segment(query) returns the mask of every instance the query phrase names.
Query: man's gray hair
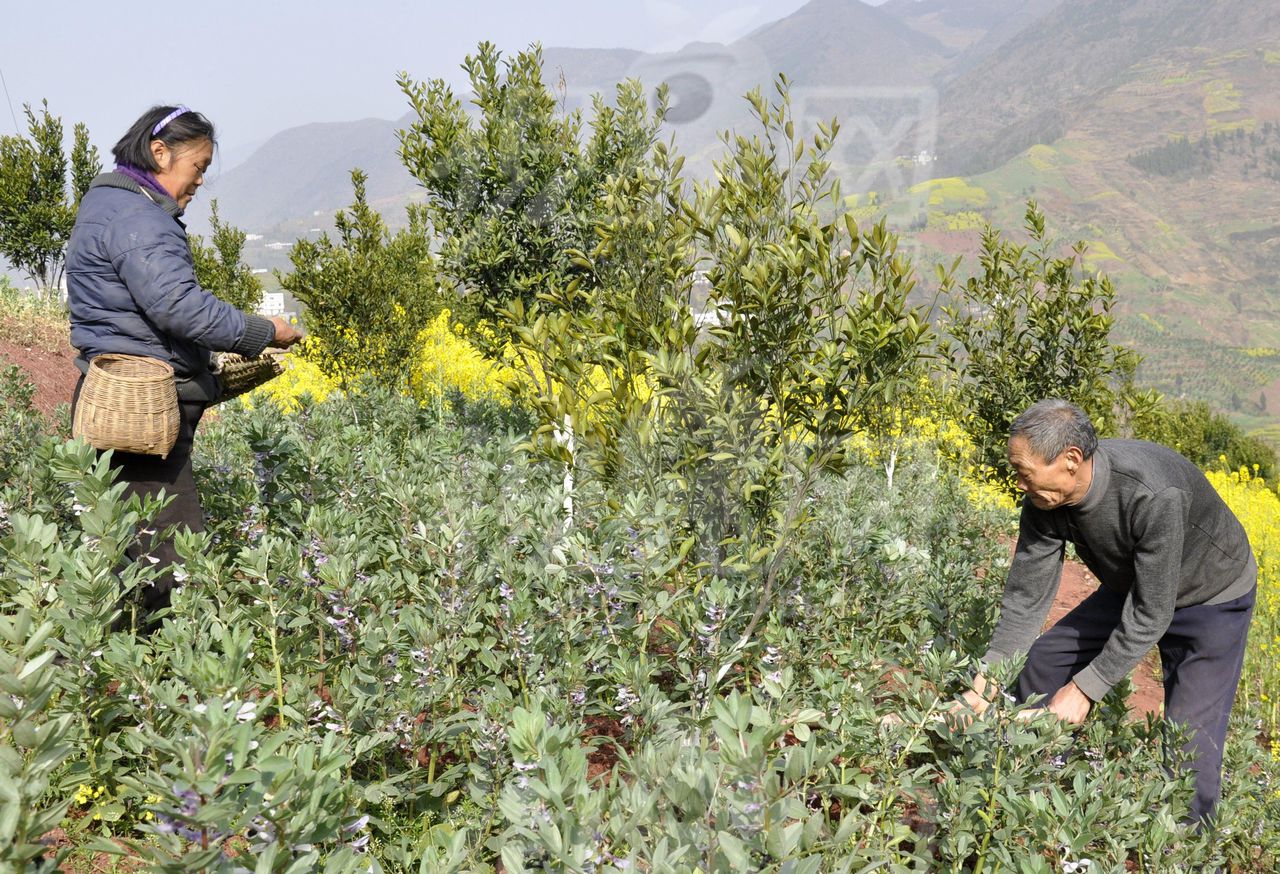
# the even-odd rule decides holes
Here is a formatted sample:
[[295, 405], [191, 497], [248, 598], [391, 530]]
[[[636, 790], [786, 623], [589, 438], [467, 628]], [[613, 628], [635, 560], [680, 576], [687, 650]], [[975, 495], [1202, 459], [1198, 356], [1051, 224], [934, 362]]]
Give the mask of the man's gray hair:
[[1090, 458], [1096, 450], [1098, 443], [1096, 432], [1087, 414], [1078, 406], [1062, 399], [1045, 399], [1034, 404], [1015, 419], [1010, 430], [1010, 438], [1023, 437], [1032, 451], [1044, 461], [1051, 462], [1072, 446], [1079, 448], [1085, 459]]

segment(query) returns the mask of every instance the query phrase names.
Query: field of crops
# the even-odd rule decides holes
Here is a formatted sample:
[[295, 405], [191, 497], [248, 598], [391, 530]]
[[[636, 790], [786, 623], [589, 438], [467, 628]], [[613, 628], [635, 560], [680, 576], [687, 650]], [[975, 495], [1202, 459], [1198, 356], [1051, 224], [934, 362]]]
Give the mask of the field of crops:
[[[209, 413], [196, 440], [195, 473], [206, 515], [203, 532], [177, 531], [179, 591], [158, 629], [134, 605], [164, 567], [124, 555], [155, 524], [158, 500], [123, 499], [108, 460], [37, 415], [18, 370], [0, 378], [0, 870], [204, 872], [984, 872], [1273, 872], [1280, 861], [1280, 749], [1277, 726], [1280, 583], [1271, 456], [1205, 410], [1170, 405], [1128, 383], [1137, 361], [1111, 339], [1115, 285], [1056, 248], [1043, 210], [1026, 204], [1025, 243], [985, 230], [977, 275], [938, 270], [947, 303], [931, 312], [910, 303], [921, 272], [887, 228], [829, 208], [844, 201], [831, 169], [836, 123], [798, 139], [786, 79], [747, 96], [759, 133], [728, 138], [714, 181], [690, 186], [639, 83], [626, 83], [589, 118], [562, 114], [534, 49], [506, 60], [487, 42], [468, 61], [477, 120], [445, 81], [400, 82], [417, 118], [401, 136], [401, 157], [427, 197], [394, 235], [368, 201], [361, 172], [335, 235], [297, 241], [281, 284], [304, 305], [307, 336], [275, 383]], [[1192, 779], [1175, 768], [1184, 737], [1177, 727], [1129, 716], [1123, 682], [1075, 729], [1002, 698], [973, 721], [944, 717], [973, 676], [994, 624], [1014, 530], [1005, 444], [1012, 415], [1050, 396], [1078, 403], [1107, 434], [1170, 435], [1202, 464], [1222, 453], [1215, 481], [1249, 528], [1263, 573], [1258, 623], [1227, 751], [1223, 798], [1211, 827], [1184, 826]], [[928, 189], [938, 208], [977, 208], [987, 191], [954, 179]], [[65, 313], [47, 315], [64, 347]]]
[[[6, 475], [0, 524], [0, 572], [10, 610], [0, 630], [0, 682], [5, 690], [5, 834], [19, 844], [52, 833], [72, 849], [67, 869], [85, 872], [124, 852], [123, 870], [190, 871], [628, 871], [1190, 871], [1228, 859], [1241, 871], [1272, 870], [1280, 838], [1279, 769], [1257, 737], [1267, 702], [1240, 710], [1233, 733], [1220, 831], [1197, 836], [1178, 825], [1190, 784], [1165, 776], [1158, 726], [1126, 722], [1121, 688], [1077, 735], [1045, 722], [1017, 723], [1004, 703], [965, 729], [932, 719], [962, 687], [991, 627], [1005, 564], [1008, 515], [976, 511], [956, 478], [924, 444], [900, 459], [893, 490], [879, 468], [857, 468], [822, 485], [811, 504], [815, 524], [785, 563], [761, 624], [743, 637], [762, 576], [749, 565], [709, 570], [705, 546], [676, 525], [676, 507], [635, 494], [582, 495], [573, 523], [566, 525], [562, 476], [517, 449], [521, 436], [499, 409], [447, 412], [373, 390], [280, 414], [273, 405], [225, 409], [201, 432], [198, 472], [211, 524], [203, 536], [182, 536], [186, 582], [163, 629], [148, 639], [108, 629], [119, 586], [139, 586], [153, 570], [118, 564], [139, 507], [124, 505], [91, 449], [41, 437], [38, 428], [9, 427], [0, 448]], [[6, 382], [7, 424], [27, 421], [13, 380]], [[902, 726], [880, 726], [888, 711], [905, 715]]]

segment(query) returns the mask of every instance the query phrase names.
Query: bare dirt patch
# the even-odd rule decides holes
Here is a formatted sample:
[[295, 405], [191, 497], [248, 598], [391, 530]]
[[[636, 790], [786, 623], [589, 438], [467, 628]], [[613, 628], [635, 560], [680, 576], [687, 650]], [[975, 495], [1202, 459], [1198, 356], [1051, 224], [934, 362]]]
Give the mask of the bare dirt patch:
[[43, 344], [39, 346], [22, 345], [0, 337], [0, 367], [11, 364], [16, 365], [23, 370], [35, 389], [34, 403], [41, 413], [52, 421], [57, 407], [61, 404], [69, 404], [76, 384], [80, 375], [74, 363], [76, 352], [64, 341], [60, 344]]

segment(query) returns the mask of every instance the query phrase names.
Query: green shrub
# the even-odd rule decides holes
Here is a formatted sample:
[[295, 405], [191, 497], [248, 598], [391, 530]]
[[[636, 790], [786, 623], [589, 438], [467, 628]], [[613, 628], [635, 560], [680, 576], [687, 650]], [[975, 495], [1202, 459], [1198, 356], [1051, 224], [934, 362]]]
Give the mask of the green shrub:
[[368, 204], [363, 171], [352, 171], [354, 198], [352, 205], [335, 216], [337, 240], [324, 233], [318, 240], [298, 239], [290, 253], [293, 271], [280, 277], [281, 285], [306, 307], [304, 319], [308, 338], [304, 353], [346, 390], [367, 374], [392, 385], [403, 385], [416, 355], [418, 335], [433, 317], [454, 297], [441, 291], [429, 232], [422, 209], [412, 206], [408, 209], [408, 226], [392, 235], [382, 217]]
[[39, 841], [63, 819], [69, 798], [48, 807], [51, 783], [64, 759], [70, 754], [69, 731], [72, 715], [50, 717], [47, 712], [57, 689], [53, 660], [58, 653], [50, 641], [56, 627], [50, 622], [37, 623], [28, 610], [6, 611], [0, 618], [0, 738], [0, 836], [0, 863], [6, 870], [44, 872], [56, 871], [65, 850], [46, 857], [47, 848]]
[[1017, 244], [988, 227], [979, 261], [981, 272], [957, 286], [950, 273], [941, 270], [943, 290], [954, 298], [942, 311], [949, 344], [948, 366], [960, 400], [971, 416], [966, 423], [986, 465], [1012, 493], [1014, 476], [1006, 456], [1006, 442], [1012, 421], [1030, 405], [1044, 398], [1062, 398], [1077, 404], [1088, 413], [1101, 436], [1115, 435], [1128, 406], [1146, 407], [1153, 399], [1132, 392], [1132, 374], [1139, 360], [1135, 354], [1110, 340], [1115, 292], [1109, 279], [1099, 274], [1082, 274], [1078, 266], [1085, 250], [1080, 243], [1068, 258], [1052, 256], [1043, 213], [1030, 201], [1026, 214], [1027, 245]]
[[[1237, 863], [1268, 871], [1276, 849], [1275, 765], [1243, 720], [1232, 731], [1222, 828], [1211, 841], [1177, 827], [1190, 787], [1166, 776], [1157, 727], [1126, 723], [1121, 688], [1077, 737], [1050, 723], [1021, 724], [1004, 704], [965, 730], [933, 719], [963, 685], [991, 630], [1008, 553], [950, 473], [920, 453], [903, 462], [893, 491], [878, 470], [857, 468], [820, 480], [807, 506], [814, 519], [780, 563], [779, 583], [749, 647], [738, 647], [758, 578], [732, 569], [712, 578], [685, 544], [682, 507], [635, 486], [582, 504], [573, 528], [563, 528], [559, 472], [517, 451], [523, 436], [466, 427], [384, 390], [293, 412], [228, 407], [201, 432], [197, 473], [210, 519], [206, 535], [179, 535], [185, 579], [166, 624], [148, 639], [110, 630], [122, 590], [146, 584], [152, 570], [118, 563], [129, 532], [155, 508], [125, 500], [91, 449], [56, 444], [43, 499], [66, 509], [56, 525], [23, 514], [0, 532], [0, 572], [7, 600], [50, 626], [61, 657], [44, 713], [65, 728], [68, 759], [49, 779], [49, 799], [71, 800], [72, 858], [108, 847], [94, 836], [121, 838], [154, 870], [385, 870], [508, 871], [556, 868], [715, 870], [994, 870], [1090, 859], [1101, 870]], [[902, 727], [881, 727], [884, 712], [904, 714]]]
[[243, 261], [243, 249], [247, 236], [242, 230], [222, 222], [218, 213], [217, 200], [211, 201], [211, 228], [210, 245], [206, 245], [200, 236], [191, 236], [189, 241], [197, 280], [202, 287], [212, 292], [223, 301], [244, 311], [254, 313], [262, 302], [263, 286], [248, 264]]
[[1274, 481], [1278, 470], [1275, 450], [1263, 440], [1248, 436], [1221, 413], [1213, 411], [1205, 401], [1172, 400], [1164, 402], [1135, 423], [1135, 436], [1164, 444], [1176, 450], [1202, 468], [1218, 468], [1224, 465], [1230, 470], [1257, 467], [1255, 475]]
[[400, 137], [402, 162], [426, 190], [425, 210], [440, 241], [440, 272], [472, 299], [479, 314], [497, 326], [499, 311], [516, 300], [527, 308], [546, 290], [584, 276], [572, 253], [590, 248], [607, 181], [643, 165], [657, 137], [662, 110], [651, 114], [645, 94], [637, 81], [618, 85], [614, 107], [597, 97], [589, 127], [578, 111], [564, 112], [562, 98], [544, 83], [541, 48], [536, 45], [505, 60], [491, 43], [483, 43], [464, 63], [476, 112], [472, 115], [442, 78], [418, 84], [402, 73], [398, 81], [416, 117]]
[[19, 133], [0, 137], [0, 256], [32, 279], [43, 296], [54, 300], [64, 275], [66, 246], [74, 225], [80, 199], [101, 169], [96, 147], [90, 144], [87, 127], [81, 123], [75, 124], [68, 179], [68, 160], [64, 148], [62, 118], [50, 114], [45, 100], [38, 116], [29, 104], [24, 106], [28, 131], [26, 136]]

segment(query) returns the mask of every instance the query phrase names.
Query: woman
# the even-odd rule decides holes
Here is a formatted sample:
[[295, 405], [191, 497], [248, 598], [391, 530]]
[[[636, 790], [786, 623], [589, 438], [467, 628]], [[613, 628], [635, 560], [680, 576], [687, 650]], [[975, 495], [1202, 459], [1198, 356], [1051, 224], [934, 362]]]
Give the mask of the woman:
[[[156, 106], [144, 113], [112, 149], [118, 163], [114, 171], [97, 176], [83, 197], [68, 248], [66, 269], [72, 345], [79, 349], [78, 367], [86, 373], [89, 361], [103, 352], [141, 355], [165, 361], [174, 368], [178, 389], [181, 429], [168, 458], [120, 452], [112, 456], [129, 495], [152, 496], [163, 490], [172, 500], [151, 526], [158, 532], [174, 524], [203, 530], [202, 512], [192, 473], [191, 450], [195, 429], [205, 409], [218, 400], [219, 386], [210, 369], [212, 351], [231, 351], [253, 358], [270, 345], [287, 347], [300, 340], [300, 334], [281, 318], [268, 319], [241, 311], [217, 299], [197, 282], [185, 228], [180, 218], [203, 181], [216, 147], [214, 127], [204, 116], [183, 106]], [[171, 539], [156, 541], [144, 531], [127, 553], [133, 561], [147, 556], [158, 563], [161, 573], [141, 595], [146, 615], [169, 607], [176, 553]]]

